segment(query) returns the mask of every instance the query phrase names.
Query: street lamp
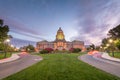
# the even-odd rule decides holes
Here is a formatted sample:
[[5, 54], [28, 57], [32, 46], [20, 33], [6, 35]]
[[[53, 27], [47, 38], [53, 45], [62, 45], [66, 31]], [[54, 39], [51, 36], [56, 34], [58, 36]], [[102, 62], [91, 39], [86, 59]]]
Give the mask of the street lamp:
[[102, 51], [102, 46], [100, 46], [100, 51]]
[[111, 44], [112, 54], [113, 58], [114, 57], [113, 46], [113, 39], [109, 39], [109, 43]]
[[5, 53], [4, 58], [6, 58], [7, 51], [8, 45], [8, 44], [10, 41], [10, 39], [6, 39], [4, 43], [5, 43], [6, 47], [5, 49]]
[[109, 39], [109, 43], [112, 43], [114, 41], [111, 39]]
[[106, 44], [107, 47], [111, 46], [109, 45], [111, 44]]
[[6, 39], [5, 42], [8, 43], [10, 42], [10, 39]]
[[14, 45], [9, 45], [13, 48], [14, 48]]
[[11, 44], [10, 46], [11, 48], [10, 53], [12, 56], [12, 52], [14, 48], [14, 45]]

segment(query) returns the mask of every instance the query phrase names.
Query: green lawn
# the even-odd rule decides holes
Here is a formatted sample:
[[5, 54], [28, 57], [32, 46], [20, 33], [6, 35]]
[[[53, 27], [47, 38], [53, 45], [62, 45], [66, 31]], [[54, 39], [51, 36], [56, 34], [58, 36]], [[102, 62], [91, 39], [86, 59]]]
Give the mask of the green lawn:
[[[0, 59], [3, 59], [5, 54], [6, 53], [0, 53]], [[11, 53], [7, 53], [6, 55], [6, 59], [7, 58], [11, 56]]]
[[[119, 58], [120, 58], [120, 52], [114, 52], [114, 57]], [[112, 56], [112, 53], [110, 53], [110, 56]]]
[[44, 60], [41, 61], [34, 65], [15, 74], [4, 79], [2, 80], [120, 80], [120, 78], [116, 77], [112, 75], [97, 69], [77, 59], [80, 54], [43, 54], [39, 56], [42, 56]]

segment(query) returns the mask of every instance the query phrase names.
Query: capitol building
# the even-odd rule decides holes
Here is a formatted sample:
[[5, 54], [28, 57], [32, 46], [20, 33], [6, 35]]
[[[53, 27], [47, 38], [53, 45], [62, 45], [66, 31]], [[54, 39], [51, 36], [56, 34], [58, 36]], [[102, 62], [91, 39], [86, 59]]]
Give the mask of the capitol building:
[[37, 42], [36, 47], [39, 51], [40, 50], [47, 48], [51, 48], [55, 50], [69, 50], [71, 48], [79, 48], [83, 50], [85, 50], [84, 43], [85, 42], [77, 40], [71, 41], [73, 42], [67, 41], [65, 40], [65, 36], [63, 30], [60, 28], [59, 28], [56, 35], [56, 39], [55, 40], [50, 42], [46, 40], [41, 41]]

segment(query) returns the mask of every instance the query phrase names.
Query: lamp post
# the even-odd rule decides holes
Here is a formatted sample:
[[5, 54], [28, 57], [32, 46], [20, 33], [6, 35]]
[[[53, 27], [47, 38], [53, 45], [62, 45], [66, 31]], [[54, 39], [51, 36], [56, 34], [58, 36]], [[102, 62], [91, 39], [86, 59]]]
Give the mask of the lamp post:
[[11, 55], [12, 55], [12, 51], [14, 47], [15, 46], [11, 44], [10, 47], [11, 47], [10, 54]]
[[100, 46], [100, 50], [101, 52], [103, 47], [101, 46]]
[[110, 44], [106, 44], [106, 49], [108, 54], [109, 52], [109, 48]]
[[114, 56], [113, 45], [113, 39], [109, 39], [109, 43], [111, 44], [112, 54], [113, 58]]
[[10, 39], [6, 39], [5, 42], [6, 47], [5, 45], [6, 49], [5, 47], [5, 53], [4, 58], [6, 58], [6, 57], [8, 46], [9, 41], [10, 43]]

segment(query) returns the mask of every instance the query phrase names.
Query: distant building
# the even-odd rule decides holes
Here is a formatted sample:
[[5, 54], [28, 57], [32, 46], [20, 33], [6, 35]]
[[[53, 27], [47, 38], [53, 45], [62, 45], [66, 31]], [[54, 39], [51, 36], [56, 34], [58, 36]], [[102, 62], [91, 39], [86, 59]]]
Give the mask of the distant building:
[[56, 50], [64, 50], [62, 49], [69, 50], [71, 48], [79, 48], [83, 50], [85, 50], [84, 43], [83, 41], [73, 40], [75, 41], [70, 42], [65, 40], [65, 36], [61, 28], [59, 28], [56, 35], [56, 39], [54, 41], [50, 42], [46, 41], [46, 40], [38, 42], [37, 42], [36, 46], [38, 50], [41, 50], [47, 48], [53, 48], [54, 50], [58, 49]]

